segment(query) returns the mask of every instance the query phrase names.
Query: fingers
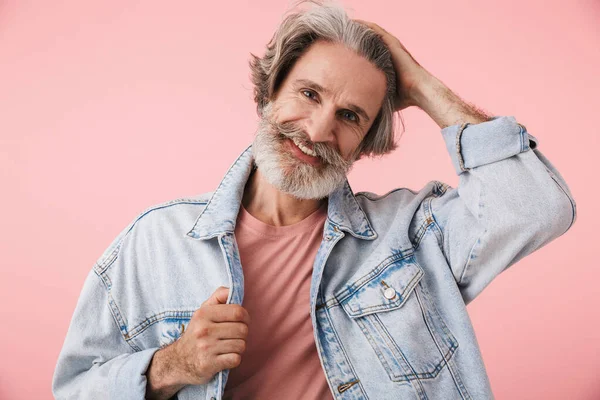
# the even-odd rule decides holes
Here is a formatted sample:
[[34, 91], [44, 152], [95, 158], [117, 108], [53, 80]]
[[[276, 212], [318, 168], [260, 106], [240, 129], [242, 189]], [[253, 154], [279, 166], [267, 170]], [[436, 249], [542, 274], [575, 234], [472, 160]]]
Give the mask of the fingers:
[[212, 295], [201, 305], [209, 305], [226, 304], [229, 292], [229, 288], [222, 286], [218, 288], [212, 293]]
[[213, 325], [214, 332], [214, 336], [218, 339], [222, 340], [233, 339], [246, 339], [248, 332], [248, 325], [244, 323], [238, 322], [224, 322], [222, 323], [218, 323]]
[[218, 340], [214, 346], [212, 350], [216, 355], [220, 355], [232, 353], [241, 355], [245, 352], [246, 348], [246, 341], [241, 339], [229, 339], [225, 340]]
[[206, 314], [209, 320], [213, 322], [242, 322], [246, 324], [250, 324], [250, 317], [246, 309], [239, 305], [234, 304], [230, 304], [224, 305], [219, 304], [210, 306], [202, 307], [202, 309]]
[[228, 353], [226, 354], [217, 355], [215, 359], [215, 365], [219, 371], [221, 370], [234, 368], [240, 365], [242, 359], [240, 354], [234, 353]]

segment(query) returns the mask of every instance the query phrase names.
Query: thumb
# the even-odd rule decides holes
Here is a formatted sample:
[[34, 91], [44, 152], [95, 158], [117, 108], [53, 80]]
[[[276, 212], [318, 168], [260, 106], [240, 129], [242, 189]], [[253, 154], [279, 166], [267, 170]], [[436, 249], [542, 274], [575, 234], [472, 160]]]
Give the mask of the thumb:
[[211, 305], [226, 304], [229, 292], [229, 288], [222, 286], [218, 288], [212, 293], [212, 295], [202, 304], [205, 305]]

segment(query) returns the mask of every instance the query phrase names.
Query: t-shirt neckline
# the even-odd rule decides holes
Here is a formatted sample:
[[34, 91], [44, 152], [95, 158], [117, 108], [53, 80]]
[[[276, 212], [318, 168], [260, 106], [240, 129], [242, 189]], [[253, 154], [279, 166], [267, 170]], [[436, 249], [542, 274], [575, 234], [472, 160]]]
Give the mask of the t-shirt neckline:
[[260, 234], [273, 237], [286, 237], [295, 236], [312, 230], [316, 224], [324, 221], [327, 216], [327, 202], [324, 202], [319, 208], [302, 220], [291, 225], [281, 226], [274, 226], [261, 221], [249, 213], [241, 203], [237, 221], [237, 222], [255, 231]]

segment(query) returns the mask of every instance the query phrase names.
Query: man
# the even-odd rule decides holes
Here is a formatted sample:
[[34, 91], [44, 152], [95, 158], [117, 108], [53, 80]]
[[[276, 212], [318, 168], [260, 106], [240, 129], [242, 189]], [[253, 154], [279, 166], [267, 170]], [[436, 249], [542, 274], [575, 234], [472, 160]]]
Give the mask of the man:
[[[256, 102], [261, 119], [254, 143], [235, 161], [216, 190], [192, 199], [180, 199], [150, 208], [129, 225], [99, 259], [86, 280], [55, 371], [53, 389], [56, 398], [97, 399], [178, 399], [485, 399], [493, 397], [466, 307], [501, 271], [568, 230], [575, 218], [575, 204], [563, 179], [537, 148], [536, 141], [514, 117], [491, 117], [464, 102], [416, 62], [397, 39], [373, 23], [349, 19], [339, 6], [320, 5], [289, 15], [276, 32], [263, 58], [254, 57], [251, 63]], [[385, 154], [395, 149], [393, 113], [410, 106], [420, 107], [439, 125], [460, 182], [456, 189], [434, 180], [417, 193], [400, 188], [381, 196], [352, 192], [345, 177], [355, 161], [364, 156]]]

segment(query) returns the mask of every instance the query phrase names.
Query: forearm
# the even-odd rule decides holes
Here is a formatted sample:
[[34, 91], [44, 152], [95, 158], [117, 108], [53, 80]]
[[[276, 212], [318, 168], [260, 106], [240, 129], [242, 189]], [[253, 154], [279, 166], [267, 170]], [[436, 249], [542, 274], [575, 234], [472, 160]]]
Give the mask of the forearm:
[[155, 353], [153, 357], [146, 373], [147, 380], [146, 395], [146, 399], [153, 400], [169, 399], [185, 386], [176, 379], [176, 373], [172, 367], [172, 346], [168, 346]]
[[490, 120], [491, 116], [487, 115], [484, 111], [480, 110], [473, 105], [467, 103], [454, 93], [438, 79], [432, 75], [427, 74], [427, 78], [415, 89], [413, 96], [415, 105], [427, 113], [437, 124], [442, 129], [446, 127], [467, 122], [475, 124]]

